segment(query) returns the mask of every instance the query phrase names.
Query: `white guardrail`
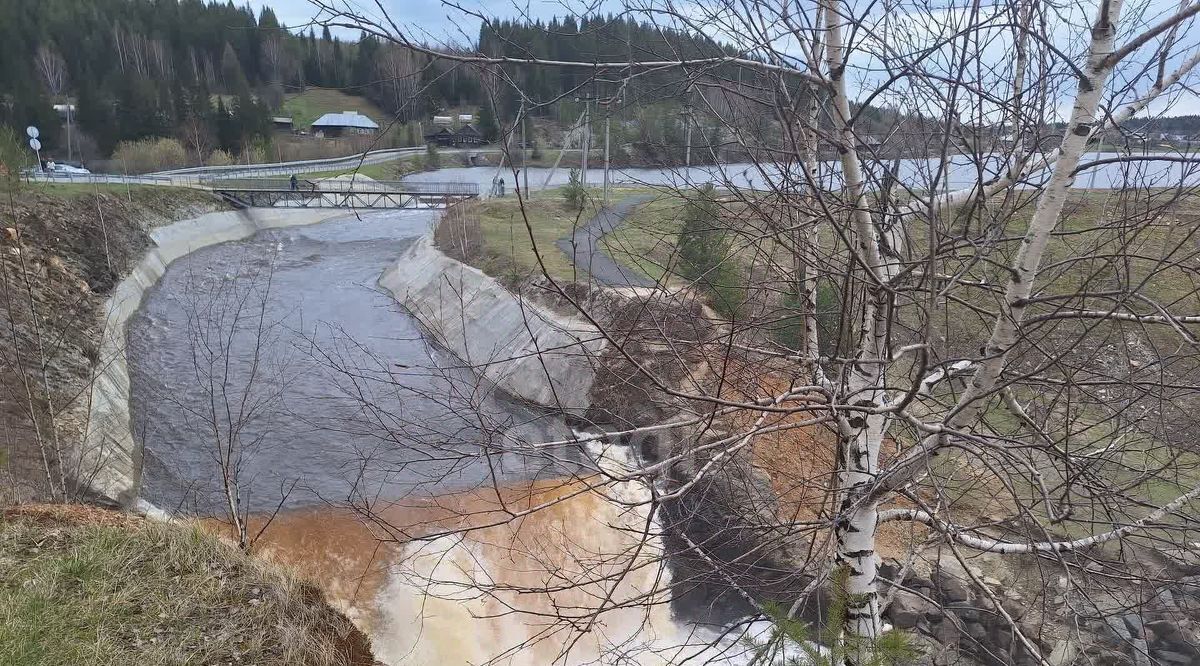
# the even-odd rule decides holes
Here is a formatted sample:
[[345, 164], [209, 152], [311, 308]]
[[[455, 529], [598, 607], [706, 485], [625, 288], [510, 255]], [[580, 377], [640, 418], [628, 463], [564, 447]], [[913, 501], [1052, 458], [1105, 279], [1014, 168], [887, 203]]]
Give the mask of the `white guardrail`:
[[422, 154], [427, 150], [423, 147], [378, 150], [341, 157], [246, 165], [236, 165], [201, 167], [194, 167], [157, 172], [147, 175], [156, 176], [174, 176], [196, 175], [213, 176], [231, 174], [246, 177], [300, 173], [351, 168], [361, 165], [377, 164], [406, 156]]
[[422, 147], [370, 151], [350, 156], [263, 164], [196, 167], [157, 172], [143, 175], [97, 174], [81, 174], [34, 172], [24, 174], [27, 180], [37, 182], [88, 184], [114, 184], [206, 187], [205, 181], [221, 176], [253, 177], [301, 175], [314, 172], [353, 169], [361, 165], [378, 164], [413, 155], [423, 154], [427, 150]]

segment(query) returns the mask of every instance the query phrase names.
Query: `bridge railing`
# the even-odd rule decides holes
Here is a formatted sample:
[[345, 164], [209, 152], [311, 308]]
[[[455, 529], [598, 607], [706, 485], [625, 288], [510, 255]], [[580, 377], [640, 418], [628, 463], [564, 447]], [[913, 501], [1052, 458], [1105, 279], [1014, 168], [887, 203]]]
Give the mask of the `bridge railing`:
[[132, 176], [101, 174], [68, 174], [45, 172], [35, 172], [24, 175], [27, 181], [34, 182], [84, 184], [119, 184], [168, 186], [174, 184], [171, 178], [162, 176]]
[[380, 163], [407, 156], [422, 154], [426, 151], [425, 146], [405, 148], [374, 150], [347, 156], [260, 164], [192, 167], [156, 172], [152, 175], [175, 176], [210, 176], [229, 175], [252, 176], [285, 175], [315, 171], [340, 169]]
[[[480, 193], [477, 183], [455, 182], [426, 182], [359, 180], [344, 179], [315, 181], [298, 180], [295, 190], [303, 192], [350, 193], [372, 193], [435, 196], [476, 196]], [[215, 190], [253, 192], [274, 192], [289, 191], [293, 190], [290, 179], [249, 178], [205, 178], [200, 181], [201, 185]]]

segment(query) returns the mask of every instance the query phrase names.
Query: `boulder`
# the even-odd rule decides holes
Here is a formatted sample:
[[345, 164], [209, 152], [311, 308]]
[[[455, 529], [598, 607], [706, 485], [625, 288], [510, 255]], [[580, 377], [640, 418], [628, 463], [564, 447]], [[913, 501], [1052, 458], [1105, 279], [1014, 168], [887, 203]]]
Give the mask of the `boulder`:
[[936, 606], [915, 594], [898, 590], [887, 610], [887, 616], [895, 627], [902, 629], [910, 629], [915, 628], [925, 614], [932, 611], [936, 611]]
[[966, 581], [966, 574], [960, 567], [940, 566], [933, 571], [931, 578], [943, 603], [965, 602], [971, 598], [970, 589]]
[[1193, 666], [1197, 663], [1195, 655], [1189, 655], [1167, 650], [1151, 650], [1151, 656], [1160, 664], [1174, 666]]

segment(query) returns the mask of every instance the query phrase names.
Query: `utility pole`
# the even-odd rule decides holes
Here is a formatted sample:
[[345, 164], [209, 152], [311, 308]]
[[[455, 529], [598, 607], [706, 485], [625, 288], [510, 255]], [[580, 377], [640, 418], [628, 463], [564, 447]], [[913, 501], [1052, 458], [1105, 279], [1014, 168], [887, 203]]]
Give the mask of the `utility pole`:
[[685, 167], [690, 168], [691, 164], [692, 132], [691, 112], [690, 101], [683, 114], [686, 130]]
[[590, 125], [590, 98], [585, 99], [583, 153], [582, 158], [581, 179], [581, 183], [585, 188], [587, 185], [588, 160], [590, 151], [590, 140], [591, 136]]
[[68, 161], [71, 161], [73, 157], [72, 148], [72, 118], [73, 106], [70, 102], [70, 98], [66, 98], [65, 108], [66, 106], [67, 134], [67, 145], [68, 153], [67, 157]]
[[690, 168], [691, 164], [691, 153], [692, 131], [691, 123], [689, 122], [686, 129], [686, 139], [685, 162], [685, 167]]
[[610, 173], [610, 131], [611, 109], [610, 104], [605, 104], [605, 123], [604, 146], [604, 165], [603, 188], [603, 203], [606, 208], [609, 203]]
[[686, 94], [685, 105], [684, 109], [681, 114], [684, 118], [686, 135], [685, 141], [686, 145], [685, 150], [685, 167], [690, 168], [691, 164], [692, 128], [693, 123], [692, 118], [693, 111], [691, 101], [691, 88], [689, 87]]
[[527, 139], [527, 119], [522, 109], [521, 124], [522, 169], [523, 182], [522, 189], [528, 197], [528, 189], [529, 153]]

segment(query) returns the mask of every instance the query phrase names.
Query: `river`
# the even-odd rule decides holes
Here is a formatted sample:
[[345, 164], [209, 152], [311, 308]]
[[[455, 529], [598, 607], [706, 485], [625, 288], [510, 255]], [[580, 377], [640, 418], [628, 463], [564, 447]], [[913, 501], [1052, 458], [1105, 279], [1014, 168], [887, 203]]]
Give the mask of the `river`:
[[[665, 168], [611, 168], [610, 181], [615, 184], [678, 188], [689, 188], [712, 182], [718, 185], [749, 189], [766, 189], [766, 184], [780, 179], [781, 167], [772, 164], [729, 163], [718, 165]], [[1200, 185], [1200, 162], [1139, 161], [1126, 164], [1108, 164], [1096, 166], [1080, 172], [1074, 184], [1075, 188], [1098, 189], [1124, 188], [1136, 183], [1139, 187], [1168, 187], [1181, 185]], [[939, 180], [936, 176], [938, 161], [931, 159], [904, 159], [899, 161], [899, 180], [915, 190], [931, 190], [959, 189], [973, 185], [982, 171], [985, 180], [993, 178], [1005, 167], [999, 156], [980, 161], [965, 155], [955, 155], [950, 160], [949, 167]], [[467, 182], [479, 185], [481, 193], [489, 193], [494, 177], [504, 177], [507, 192], [512, 192], [515, 184], [512, 168], [499, 170], [495, 167], [452, 167], [406, 176], [407, 181]], [[561, 168], [553, 172], [547, 168], [529, 168], [528, 178], [531, 191], [568, 183], [570, 169]], [[822, 177], [827, 187], [835, 188], [840, 176], [840, 165], [835, 161], [822, 162]], [[883, 167], [891, 168], [891, 160], [872, 161], [868, 159], [863, 162], [867, 172], [883, 173]], [[588, 186], [600, 186], [603, 182], [603, 169], [589, 168], [587, 174]], [[1117, 153], [1086, 153], [1081, 163], [1116, 157]], [[1046, 180], [1046, 172], [1027, 177], [1026, 187]], [[789, 177], [799, 181], [798, 165], [793, 165], [797, 172]]]
[[569, 436], [556, 417], [516, 402], [477, 382], [473, 372], [425, 338], [416, 321], [375, 285], [382, 271], [433, 222], [435, 211], [407, 210], [354, 215], [310, 226], [283, 228], [199, 250], [173, 262], [130, 322], [128, 340], [135, 436], [146, 445], [142, 497], [162, 509], [219, 518], [224, 514], [222, 459], [236, 472], [239, 493], [252, 515], [252, 534], [278, 505], [281, 509], [256, 544], [256, 551], [320, 583], [330, 600], [370, 636], [376, 657], [391, 665], [499, 663], [517, 666], [588, 664], [748, 663], [755, 651], [742, 640], [748, 631], [764, 640], [770, 627], [759, 622], [728, 633], [678, 620], [671, 602], [671, 575], [648, 490], [640, 481], [599, 482], [596, 473], [618, 475], [634, 464], [626, 447], [595, 445], [546, 450], [536, 455], [514, 452], [523, 442]]
[[433, 221], [434, 211], [387, 211], [347, 217], [317, 225], [266, 231], [246, 240], [203, 248], [176, 261], [152, 290], [128, 330], [135, 437], [145, 441], [146, 461], [142, 497], [159, 506], [206, 514], [221, 511], [221, 451], [229, 451], [252, 510], [346, 501], [353, 497], [395, 497], [473, 487], [492, 480], [525, 479], [570, 473], [570, 461], [552, 454], [533, 458], [510, 453], [507, 438], [561, 437], [567, 433], [553, 416], [529, 409], [480, 384], [471, 370], [424, 338], [417, 322], [375, 286], [380, 273]]

